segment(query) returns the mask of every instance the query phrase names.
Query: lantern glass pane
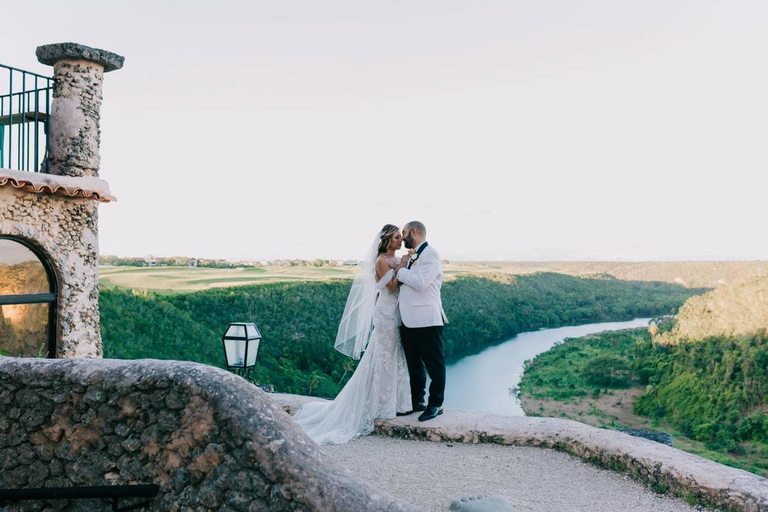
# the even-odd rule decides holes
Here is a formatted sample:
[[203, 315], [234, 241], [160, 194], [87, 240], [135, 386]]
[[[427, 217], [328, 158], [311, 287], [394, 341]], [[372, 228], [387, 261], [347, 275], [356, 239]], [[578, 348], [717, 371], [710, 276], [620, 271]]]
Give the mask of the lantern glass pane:
[[248, 340], [249, 345], [248, 348], [247, 363], [247, 367], [251, 367], [255, 365], [258, 351], [259, 349], [260, 339]]
[[243, 325], [231, 324], [225, 333], [225, 337], [240, 337], [245, 338], [245, 330]]
[[259, 331], [255, 324], [251, 323], [247, 324], [246, 325], [246, 329], [247, 337], [250, 339], [256, 338], [260, 338], [261, 336]]
[[245, 349], [245, 340], [240, 340], [226, 339], [225, 337], [224, 344], [228, 367], [244, 367]]

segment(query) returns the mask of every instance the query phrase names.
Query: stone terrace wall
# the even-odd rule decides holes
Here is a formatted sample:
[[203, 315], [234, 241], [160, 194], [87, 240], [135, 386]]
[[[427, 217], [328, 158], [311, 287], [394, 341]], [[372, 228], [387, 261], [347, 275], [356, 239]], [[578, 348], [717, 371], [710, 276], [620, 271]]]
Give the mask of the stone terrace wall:
[[60, 292], [58, 305], [59, 319], [57, 357], [102, 357], [102, 349], [99, 324], [98, 292], [98, 201], [88, 198], [31, 193], [11, 187], [0, 187], [0, 234], [17, 236], [27, 239], [40, 247], [54, 265], [59, 283]]
[[[630, 476], [661, 492], [665, 490], [697, 503], [723, 510], [736, 510], [748, 512], [768, 512], [768, 479], [749, 472], [723, 465], [660, 443], [636, 437], [614, 430], [603, 429], [567, 419], [518, 416], [499, 416], [491, 414], [447, 409], [445, 414], [425, 423], [418, 422], [415, 415], [400, 417], [389, 420], [376, 420], [374, 433], [382, 436], [436, 442], [489, 443], [505, 445], [532, 446], [563, 451], [586, 461]], [[313, 397], [276, 393], [269, 396], [292, 415], [305, 403], [323, 400]]]
[[[0, 357], [0, 463], [3, 488], [109, 485], [136, 483], [157, 483], [161, 494], [153, 500], [149, 510], [302, 510], [339, 511], [412, 510], [410, 506], [368, 486], [327, 458], [317, 447], [264, 392], [239, 377], [219, 369], [193, 363], [169, 361], [67, 360], [23, 359]], [[17, 510], [83, 510], [108, 509], [109, 505], [89, 500], [70, 502], [26, 502], [15, 505]]]

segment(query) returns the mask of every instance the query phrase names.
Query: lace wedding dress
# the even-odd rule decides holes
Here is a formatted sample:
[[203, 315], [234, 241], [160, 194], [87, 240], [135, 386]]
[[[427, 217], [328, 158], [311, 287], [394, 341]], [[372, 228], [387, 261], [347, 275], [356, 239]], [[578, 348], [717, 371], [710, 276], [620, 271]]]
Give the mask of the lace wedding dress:
[[[397, 412], [408, 412], [411, 408], [411, 398], [408, 372], [399, 332], [398, 290], [392, 291], [382, 286], [373, 311], [373, 330], [367, 347], [355, 372], [343, 389], [332, 402], [314, 402], [306, 404], [292, 417], [317, 444], [342, 444], [362, 435], [367, 435], [373, 431], [375, 419], [393, 419]], [[388, 282], [392, 275], [390, 271], [381, 281]]]

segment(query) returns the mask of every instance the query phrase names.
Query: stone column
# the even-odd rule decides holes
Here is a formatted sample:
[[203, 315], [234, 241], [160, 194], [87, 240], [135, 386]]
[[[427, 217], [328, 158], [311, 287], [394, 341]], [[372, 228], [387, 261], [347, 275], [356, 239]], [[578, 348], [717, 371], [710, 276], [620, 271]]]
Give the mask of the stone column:
[[100, 165], [100, 109], [102, 101], [103, 73], [123, 68], [124, 56], [74, 43], [59, 43], [37, 47], [36, 54], [40, 63], [54, 66], [54, 84], [47, 139], [48, 154], [40, 171], [51, 174], [66, 176], [98, 176]]
[[[104, 73], [122, 68], [124, 57], [106, 51], [72, 43], [61, 43], [37, 47], [37, 60], [54, 68], [53, 100], [49, 112], [47, 143], [47, 155], [40, 172], [61, 176], [76, 178], [98, 178], [100, 166], [100, 113]], [[58, 223], [45, 221], [43, 229], [52, 233], [42, 232], [33, 238], [49, 248], [60, 284], [58, 308], [59, 314], [59, 331], [57, 337], [57, 357], [102, 357], [102, 348], [99, 325], [98, 288], [98, 202], [91, 199], [50, 196], [52, 207], [41, 219], [54, 218]], [[50, 237], [55, 243], [45, 245]]]

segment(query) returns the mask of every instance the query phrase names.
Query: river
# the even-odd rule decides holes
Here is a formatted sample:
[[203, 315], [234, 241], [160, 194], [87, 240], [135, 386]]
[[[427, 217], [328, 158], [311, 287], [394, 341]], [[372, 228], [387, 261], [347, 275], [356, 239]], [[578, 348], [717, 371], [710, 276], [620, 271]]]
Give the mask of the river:
[[603, 331], [610, 331], [647, 326], [651, 318], [639, 318], [631, 321], [599, 323], [563, 327], [522, 333], [508, 340], [487, 348], [476, 354], [464, 357], [454, 362], [448, 362], [446, 367], [447, 375], [444, 406], [453, 408], [504, 415], [525, 415], [516, 394], [510, 389], [516, 389], [522, 376], [524, 361], [532, 359], [538, 354], [546, 351], [566, 338], [574, 338]]

